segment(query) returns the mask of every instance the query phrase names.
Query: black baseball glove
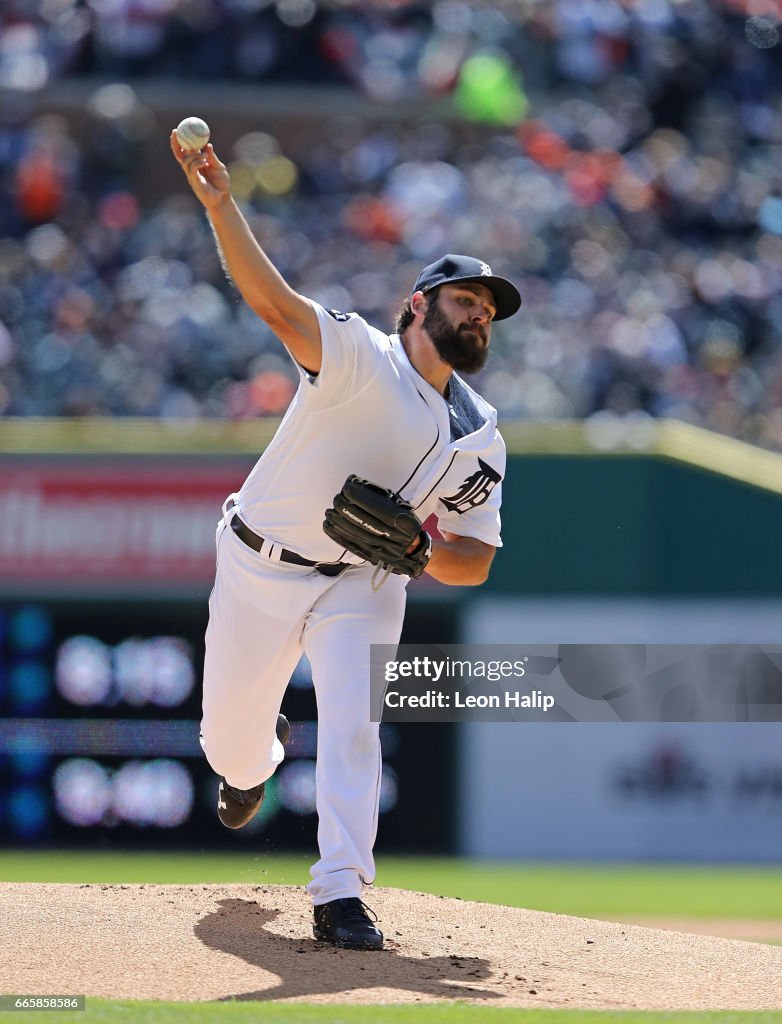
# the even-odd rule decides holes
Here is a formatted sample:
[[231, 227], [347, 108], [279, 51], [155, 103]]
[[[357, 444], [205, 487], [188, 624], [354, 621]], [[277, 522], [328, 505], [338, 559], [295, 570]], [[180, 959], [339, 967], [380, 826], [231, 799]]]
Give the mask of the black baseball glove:
[[351, 474], [334, 500], [334, 506], [326, 510], [323, 531], [341, 546], [371, 563], [392, 573], [417, 577], [424, 571], [431, 554], [432, 542], [410, 504], [393, 491], [372, 483]]

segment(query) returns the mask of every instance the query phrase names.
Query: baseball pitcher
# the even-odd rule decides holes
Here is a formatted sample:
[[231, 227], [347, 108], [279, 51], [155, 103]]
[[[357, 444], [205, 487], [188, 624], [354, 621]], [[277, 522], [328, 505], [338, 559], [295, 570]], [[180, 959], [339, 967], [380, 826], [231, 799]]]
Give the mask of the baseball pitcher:
[[[373, 848], [376, 835], [381, 769], [379, 725], [368, 720], [370, 645], [399, 643], [408, 581], [424, 572], [445, 584], [476, 585], [485, 581], [500, 538], [500, 505], [506, 453], [493, 408], [457, 375], [479, 371], [488, 356], [492, 323], [515, 314], [522, 302], [516, 287], [476, 257], [448, 254], [422, 270], [397, 319], [396, 332], [389, 337], [356, 314], [326, 309], [295, 291], [269, 261], [232, 197], [229, 174], [210, 144], [198, 152], [182, 149], [172, 131], [171, 149], [211, 222], [223, 264], [251, 309], [274, 331], [292, 357], [300, 376], [299, 388], [275, 436], [240, 489], [226, 500], [217, 534], [217, 579], [210, 599], [203, 687], [202, 743], [210, 765], [220, 777], [217, 811], [222, 824], [237, 829], [250, 821], [262, 804], [265, 783], [282, 761], [289, 728], [280, 711], [283, 694], [302, 652], [309, 657], [318, 706], [317, 793], [319, 859], [310, 872], [315, 938], [348, 949], [381, 949], [384, 939], [360, 897], [375, 878]], [[421, 525], [434, 512], [442, 539], [433, 539]]]

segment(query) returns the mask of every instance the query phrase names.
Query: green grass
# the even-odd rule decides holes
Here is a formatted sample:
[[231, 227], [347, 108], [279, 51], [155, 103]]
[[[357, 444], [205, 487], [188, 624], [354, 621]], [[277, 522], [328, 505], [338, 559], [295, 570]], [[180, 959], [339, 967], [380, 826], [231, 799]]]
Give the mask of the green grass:
[[398, 859], [388, 865], [388, 875], [395, 880], [386, 882], [385, 862], [381, 863], [383, 884], [494, 903], [586, 917], [608, 917], [616, 915], [663, 916], [682, 916], [708, 918], [782, 918], [782, 868], [735, 866], [672, 865], [496, 864], [454, 860], [417, 861]]
[[[586, 917], [649, 916], [782, 919], [782, 867], [676, 865], [602, 865], [483, 862], [446, 858], [382, 857], [378, 859], [378, 885]], [[279, 884], [306, 885], [311, 858], [304, 855], [123, 854], [119, 853], [4, 852], [0, 852], [0, 881], [192, 884], [199, 883]]]
[[[256, 1021], [272, 1024], [614, 1024], [782, 1024], [782, 1013], [726, 1012], [656, 1013], [603, 1011], [529, 1010], [477, 1007], [462, 1003], [414, 1005], [342, 1006], [312, 1006], [305, 1004], [264, 1004], [256, 1002], [210, 1003], [195, 1004], [117, 1001], [89, 999], [85, 1019], [75, 1013], [71, 1019], [61, 1013], [36, 1011], [33, 1020], [38, 1024], [72, 1019], [77, 1024], [82, 1020], [87, 1024], [210, 1024], [217, 1019], [222, 1024], [243, 1024]], [[29, 1024], [29, 1013], [11, 1011], [3, 1016], [3, 1024]]]

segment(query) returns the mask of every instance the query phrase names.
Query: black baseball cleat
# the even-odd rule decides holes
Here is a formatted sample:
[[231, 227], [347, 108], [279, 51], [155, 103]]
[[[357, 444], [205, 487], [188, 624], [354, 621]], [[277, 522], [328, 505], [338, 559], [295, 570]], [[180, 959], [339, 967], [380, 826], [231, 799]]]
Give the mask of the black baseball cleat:
[[[217, 814], [222, 824], [231, 829], [237, 829], [243, 827], [255, 816], [262, 805], [265, 793], [265, 782], [248, 790], [239, 789], [228, 784], [225, 778], [221, 777], [218, 790]], [[283, 746], [287, 744], [290, 734], [290, 724], [284, 715], [278, 714], [276, 726], [276, 736]]]
[[383, 948], [383, 935], [366, 912], [373, 913], [358, 897], [337, 899], [314, 907], [313, 934], [316, 940], [331, 943], [341, 948], [360, 950], [379, 950]]

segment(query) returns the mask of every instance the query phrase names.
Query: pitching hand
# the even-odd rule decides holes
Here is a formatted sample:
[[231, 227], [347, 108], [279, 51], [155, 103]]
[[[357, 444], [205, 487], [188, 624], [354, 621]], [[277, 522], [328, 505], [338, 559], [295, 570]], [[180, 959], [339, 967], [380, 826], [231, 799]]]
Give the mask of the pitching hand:
[[182, 149], [178, 142], [174, 130], [170, 137], [171, 148], [175, 158], [182, 168], [192, 189], [196, 196], [206, 209], [217, 206], [230, 196], [230, 178], [226, 167], [218, 158], [211, 143], [207, 144], [202, 151], [189, 151]]

